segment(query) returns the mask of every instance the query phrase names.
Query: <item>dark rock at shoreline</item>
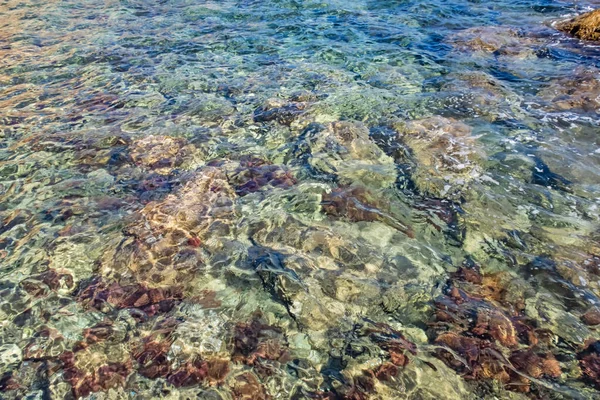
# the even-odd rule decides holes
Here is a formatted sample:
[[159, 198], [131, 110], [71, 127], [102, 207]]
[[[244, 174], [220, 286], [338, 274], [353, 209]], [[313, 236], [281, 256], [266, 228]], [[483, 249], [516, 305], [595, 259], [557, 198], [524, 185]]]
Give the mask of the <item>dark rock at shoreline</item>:
[[587, 40], [600, 40], [600, 10], [595, 10], [557, 24], [556, 28], [561, 31], [568, 33], [580, 39]]

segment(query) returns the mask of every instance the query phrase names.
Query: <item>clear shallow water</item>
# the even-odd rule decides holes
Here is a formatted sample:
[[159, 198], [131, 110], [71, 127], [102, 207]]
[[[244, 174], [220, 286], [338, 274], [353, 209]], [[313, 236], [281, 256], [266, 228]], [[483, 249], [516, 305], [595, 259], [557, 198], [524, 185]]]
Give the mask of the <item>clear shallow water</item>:
[[144, 398], [263, 399], [596, 398], [600, 387], [599, 299], [600, 251], [598, 219], [600, 173], [598, 47], [568, 38], [551, 28], [552, 21], [589, 8], [594, 2], [523, 1], [519, 2], [296, 1], [31, 2], [0, 2], [0, 213], [0, 386], [3, 398]]

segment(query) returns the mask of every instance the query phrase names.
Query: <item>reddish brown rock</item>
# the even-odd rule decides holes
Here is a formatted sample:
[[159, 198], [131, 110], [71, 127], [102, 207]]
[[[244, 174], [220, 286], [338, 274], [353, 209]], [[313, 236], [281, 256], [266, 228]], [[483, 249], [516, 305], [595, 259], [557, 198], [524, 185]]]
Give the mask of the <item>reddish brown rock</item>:
[[207, 377], [209, 384], [214, 385], [218, 385], [222, 384], [229, 373], [230, 369], [229, 360], [223, 359], [208, 359], [207, 362]]
[[366, 329], [366, 332], [369, 336], [371, 340], [383, 349], [390, 352], [403, 353], [407, 351], [414, 355], [417, 353], [417, 346], [406, 338], [403, 334], [384, 323], [375, 323]]
[[[447, 295], [436, 300], [436, 322], [431, 325], [434, 331], [439, 330], [435, 343], [447, 349], [438, 351], [437, 356], [467, 379], [492, 379], [505, 384], [507, 389], [526, 393], [530, 391], [531, 381], [527, 377], [538, 379], [559, 378], [562, 373], [560, 365], [551, 352], [552, 341], [542, 329], [536, 329], [534, 322], [519, 314], [512, 314], [500, 304], [504, 298], [502, 284], [498, 284], [497, 276], [482, 277], [477, 267], [471, 268], [463, 267], [454, 276], [456, 280], [451, 283], [463, 286], [464, 290], [454, 286], [447, 288]], [[472, 296], [470, 291], [490, 297], [490, 301]], [[503, 355], [511, 353], [510, 360]]]
[[243, 362], [250, 365], [255, 365], [263, 360], [278, 360], [284, 362], [288, 356], [287, 343], [282, 333], [281, 329], [263, 323], [258, 315], [256, 315], [250, 323], [241, 323], [237, 324], [234, 330], [234, 351], [232, 359], [239, 362]]
[[217, 293], [213, 291], [209, 290], [202, 290], [199, 296], [192, 297], [192, 301], [201, 305], [206, 309], [217, 308], [221, 307], [221, 301], [217, 297]]
[[386, 380], [393, 376], [397, 375], [399, 369], [404, 367], [409, 364], [410, 359], [406, 352], [415, 355], [417, 351], [417, 346], [406, 338], [402, 333], [383, 323], [376, 323], [366, 329], [365, 333], [369, 335], [370, 340], [382, 349], [388, 353], [388, 361], [377, 369], [373, 371], [375, 377], [381, 380]]
[[375, 195], [362, 186], [355, 186], [351, 187], [341, 187], [334, 190], [330, 193], [323, 193], [321, 205], [324, 213], [332, 217], [346, 219], [352, 222], [366, 221], [367, 222], [380, 221], [392, 226], [404, 233], [411, 238], [414, 237], [414, 233], [410, 227], [405, 226], [391, 216], [390, 204]]
[[0, 378], [0, 390], [4, 393], [11, 391], [17, 390], [23, 388], [15, 378], [12, 374], [8, 374]]
[[531, 349], [526, 350], [521, 350], [516, 352], [511, 355], [510, 360], [517, 369], [530, 377], [538, 379], [541, 378], [558, 378], [561, 376], [562, 372], [559, 361], [557, 361], [552, 353], [536, 353]]
[[370, 393], [374, 391], [375, 383], [373, 374], [366, 371], [361, 375], [354, 377], [353, 382], [349, 389], [341, 394], [344, 400], [368, 400], [370, 397]]
[[516, 284], [522, 284], [522, 281], [507, 272], [501, 272], [483, 275], [478, 266], [462, 266], [453, 276], [452, 284], [468, 292], [470, 297], [481, 299], [494, 304], [499, 304], [505, 307], [513, 313], [517, 311], [522, 311], [525, 307], [525, 301], [526, 293], [523, 291], [509, 290]]
[[226, 360], [217, 359], [207, 360], [196, 359], [185, 363], [174, 370], [167, 376], [167, 381], [177, 387], [193, 386], [206, 381], [212, 385], [217, 385], [223, 383], [229, 371], [229, 362]]
[[374, 372], [377, 379], [384, 381], [388, 381], [393, 377], [397, 376], [399, 371], [397, 366], [393, 363], [386, 362], [378, 367]]
[[511, 380], [510, 371], [506, 366], [507, 363], [500, 351], [497, 350], [492, 343], [482, 339], [462, 336], [452, 332], [450, 332], [439, 335], [435, 342], [440, 345], [447, 348], [452, 351], [440, 350], [437, 353], [439, 358], [452, 368], [463, 375], [467, 379], [493, 379], [503, 383], [507, 383]]
[[266, 391], [255, 375], [249, 372], [246, 372], [237, 376], [232, 386], [233, 395], [235, 400], [268, 400], [271, 398]]
[[600, 310], [596, 307], [594, 307], [590, 309], [584, 314], [583, 314], [581, 318], [584, 323], [591, 326], [599, 325], [600, 323]]
[[600, 341], [594, 341], [587, 346], [583, 351], [578, 354], [579, 364], [583, 374], [584, 379], [598, 389], [600, 389]]
[[583, 263], [583, 268], [584, 268], [591, 274], [593, 274], [597, 276], [600, 276], [600, 256], [594, 255], [590, 255]]
[[288, 188], [296, 184], [296, 180], [291, 172], [285, 166], [273, 165], [266, 161], [252, 157], [246, 157], [241, 159], [238, 167], [232, 172], [228, 174], [229, 181], [234, 188], [237, 195], [242, 196], [258, 191], [265, 186]]
[[208, 363], [200, 360], [193, 360], [195, 361], [187, 362], [174, 371], [168, 376], [167, 381], [177, 387], [198, 385], [198, 384], [206, 379], [208, 375]]
[[50, 269], [40, 274], [31, 276], [20, 283], [24, 290], [34, 297], [39, 297], [45, 295], [50, 291], [55, 291], [61, 288], [71, 290], [75, 288], [73, 277], [69, 273], [63, 272], [65, 273], [52, 269]]
[[168, 341], [156, 341], [148, 340], [133, 351], [132, 356], [138, 363], [137, 371], [142, 375], [148, 378], [153, 379], [160, 377], [165, 377], [169, 375], [171, 371], [171, 367], [167, 355], [169, 349], [172, 344]]
[[410, 360], [405, 354], [393, 349], [389, 351], [390, 360], [393, 365], [397, 366], [402, 367], [406, 366], [409, 362]]
[[77, 367], [76, 358], [74, 352], [64, 352], [60, 358], [63, 363], [63, 375], [66, 381], [71, 384], [73, 395], [77, 398], [84, 397], [94, 392], [103, 391], [113, 388], [124, 386], [127, 377], [131, 371], [131, 363], [120, 363], [110, 362], [91, 371], [85, 371]]
[[545, 375], [553, 378], [557, 378], [561, 376], [562, 372], [559, 362], [556, 360], [552, 354], [548, 354], [542, 361], [542, 369]]
[[452, 332], [440, 334], [435, 340], [436, 343], [445, 346], [459, 354], [463, 360], [461, 360], [455, 357], [450, 353], [443, 350], [439, 351], [438, 354], [447, 364], [456, 369], [464, 371], [473, 370], [481, 355], [481, 349], [491, 346], [490, 343], [481, 339], [462, 336]]
[[80, 292], [79, 297], [83, 303], [98, 309], [102, 309], [106, 303], [119, 309], [128, 308], [136, 308], [140, 309], [150, 316], [160, 313], [164, 313], [170, 311], [174, 305], [182, 299], [183, 295], [180, 288], [170, 288], [166, 289], [150, 288], [140, 284], [126, 285], [123, 286], [116, 282], [108, 283], [100, 279], [92, 283]]
[[324, 193], [322, 197], [322, 206], [325, 214], [337, 217], [344, 217], [353, 222], [362, 221], [374, 221], [381, 220], [383, 211], [386, 205], [377, 203], [374, 196], [367, 191], [364, 187], [352, 187], [350, 188], [339, 188], [329, 193]]
[[498, 310], [490, 310], [482, 309], [478, 312], [476, 325], [472, 330], [472, 332], [478, 335], [484, 335], [488, 334], [505, 347], [513, 347], [518, 344], [516, 335], [516, 331], [511, 320]]
[[543, 354], [536, 354], [531, 348], [526, 350], [520, 350], [513, 353], [510, 358], [510, 361], [516, 369], [523, 372], [531, 377], [538, 379], [544, 377], [556, 378], [560, 376], [562, 372], [558, 362], [551, 353]]
[[483, 277], [480, 270], [479, 266], [476, 265], [472, 267], [466, 267], [464, 266], [460, 268], [454, 275], [457, 279], [475, 284], [481, 284], [483, 281]]

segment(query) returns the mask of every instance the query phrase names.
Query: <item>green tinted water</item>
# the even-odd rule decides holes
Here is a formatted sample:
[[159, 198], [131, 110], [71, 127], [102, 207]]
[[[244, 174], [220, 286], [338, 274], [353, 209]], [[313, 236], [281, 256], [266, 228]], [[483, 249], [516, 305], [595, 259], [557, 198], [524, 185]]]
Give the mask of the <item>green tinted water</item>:
[[0, 2], [0, 376], [3, 398], [380, 399], [596, 398], [600, 387], [600, 308], [600, 248], [599, 47], [557, 33], [551, 23], [594, 4], [527, 0], [518, 2], [404, 1], [42, 1]]

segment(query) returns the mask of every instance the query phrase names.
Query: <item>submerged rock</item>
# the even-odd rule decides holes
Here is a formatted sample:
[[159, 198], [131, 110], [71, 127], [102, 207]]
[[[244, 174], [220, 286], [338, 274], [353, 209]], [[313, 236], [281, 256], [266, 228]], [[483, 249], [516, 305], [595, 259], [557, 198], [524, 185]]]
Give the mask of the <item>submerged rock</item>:
[[122, 281], [127, 278], [136, 282], [143, 282], [151, 287], [167, 288], [186, 283], [198, 274], [229, 239], [233, 232], [233, 221], [236, 214], [234, 201], [237, 197], [234, 188], [228, 183], [226, 174], [221, 169], [214, 167], [205, 167], [194, 174], [184, 186], [161, 201], [149, 202], [126, 228], [126, 237], [122, 244], [105, 255], [102, 264], [101, 272], [104, 276], [117, 277]]
[[343, 218], [352, 222], [366, 221], [367, 222], [379, 221], [404, 233], [410, 237], [414, 237], [414, 232], [406, 225], [401, 222], [404, 216], [400, 215], [401, 207], [391, 203], [388, 199], [381, 198], [381, 194], [372, 193], [362, 186], [355, 186], [344, 188], [338, 188], [329, 193], [324, 193], [322, 197], [322, 209], [325, 214], [335, 218]]
[[299, 144], [297, 148], [305, 154], [297, 154], [298, 158], [307, 160], [309, 168], [320, 176], [329, 177], [331, 181], [336, 179], [342, 184], [351, 184], [359, 182], [367, 186], [375, 188], [383, 188], [392, 186], [396, 180], [397, 174], [396, 167], [392, 158], [385, 154], [370, 138], [368, 128], [361, 122], [337, 121], [326, 126], [318, 125], [309, 126], [304, 133], [304, 142]]
[[244, 156], [237, 162], [224, 162], [223, 165], [230, 183], [235, 189], [237, 195], [241, 197], [264, 189], [275, 188], [273, 187], [287, 188], [296, 184], [296, 180], [292, 173], [286, 166], [274, 165], [267, 161], [259, 158]]
[[288, 344], [281, 328], [266, 324], [257, 313], [249, 323], [238, 323], [234, 328], [234, 349], [232, 357], [233, 361], [260, 367], [263, 362], [276, 361], [282, 363], [289, 361], [289, 355]]
[[63, 364], [63, 373], [66, 381], [72, 385], [72, 393], [77, 398], [86, 396], [93, 392], [101, 391], [124, 386], [126, 381], [127, 376], [131, 373], [131, 361], [128, 354], [121, 349], [114, 349], [104, 346], [95, 346], [79, 352], [66, 352], [62, 354], [60, 358]]
[[307, 103], [301, 102], [293, 102], [287, 103], [277, 99], [272, 99], [263, 106], [255, 110], [253, 116], [254, 122], [268, 122], [275, 121], [280, 124], [289, 126], [298, 118], [304, 114]]
[[600, 10], [593, 10], [593, 11], [583, 14], [571, 19], [556, 24], [556, 28], [559, 30], [584, 40], [593, 40], [595, 41], [600, 40]]
[[445, 296], [436, 300], [435, 322], [431, 324], [430, 334], [434, 335], [435, 341], [440, 347], [435, 354], [448, 365], [468, 379], [485, 380], [493, 380], [503, 385], [509, 390], [527, 393], [531, 391], [533, 385], [545, 387], [544, 380], [560, 378], [563, 374], [563, 367], [554, 355], [560, 354], [551, 331], [537, 326], [537, 320], [529, 319], [525, 312], [522, 298], [516, 299], [508, 293], [514, 281], [494, 275], [482, 275], [477, 266], [462, 266], [448, 283]]
[[521, 100], [520, 96], [501, 80], [483, 71], [468, 71], [459, 73], [453, 73], [444, 78], [444, 83], [431, 99], [430, 103], [447, 117], [452, 116], [459, 118], [470, 117], [483, 118], [489, 121], [495, 121], [522, 115], [520, 108]]
[[582, 370], [584, 379], [591, 384], [600, 389], [600, 341], [593, 341], [581, 352], [577, 356], [581, 370]]
[[100, 310], [106, 309], [107, 305], [120, 309], [133, 307], [142, 310], [148, 315], [153, 315], [158, 312], [166, 312], [172, 309], [175, 303], [181, 300], [182, 297], [181, 290], [176, 288], [167, 290], [146, 287], [142, 285], [121, 285], [116, 282], [108, 283], [101, 280], [89, 284], [79, 295], [80, 300], [85, 304]]
[[585, 314], [583, 314], [581, 318], [584, 323], [589, 326], [591, 326], [600, 325], [600, 310], [596, 307], [592, 307], [592, 308], [588, 310]]
[[233, 395], [235, 400], [269, 400], [271, 398], [256, 376], [256, 375], [251, 372], [244, 372], [234, 378], [231, 384]]
[[524, 36], [518, 30], [511, 27], [501, 26], [484, 26], [469, 28], [459, 32], [450, 38], [450, 42], [459, 50], [466, 51], [488, 53], [494, 53], [513, 57], [524, 58], [536, 57], [536, 53], [535, 46], [539, 44], [536, 39]]
[[425, 119], [396, 124], [394, 128], [398, 131], [400, 139], [408, 145], [416, 162], [416, 169], [413, 173], [412, 177], [418, 189], [435, 197], [443, 197], [457, 195], [467, 187], [469, 183], [481, 175], [483, 171], [479, 163], [484, 156], [483, 152], [476, 143], [476, 139], [471, 134], [471, 128], [464, 123], [451, 119], [440, 117], [433, 117]]
[[193, 146], [188, 144], [184, 138], [180, 138], [165, 136], [157, 136], [151, 135], [132, 143], [130, 151], [132, 160], [139, 165], [159, 173], [168, 174], [171, 169], [178, 167], [184, 162], [185, 157], [192, 154]]
[[594, 69], [589, 69], [577, 68], [572, 75], [558, 78], [553, 80], [537, 94], [540, 98], [549, 102], [548, 108], [560, 111], [573, 110], [579, 110], [591, 112], [597, 112], [600, 107], [600, 73]]
[[3, 373], [9, 369], [18, 365], [21, 361], [23, 357], [21, 350], [16, 344], [5, 344], [0, 347], [0, 370]]

